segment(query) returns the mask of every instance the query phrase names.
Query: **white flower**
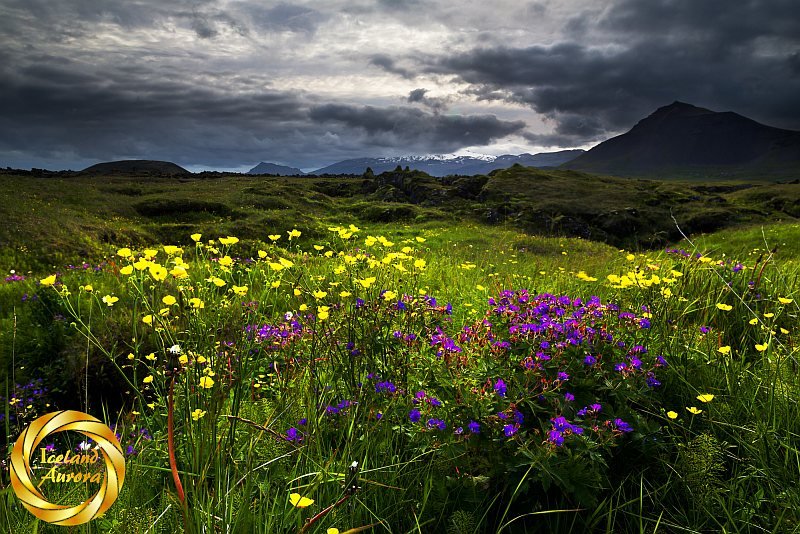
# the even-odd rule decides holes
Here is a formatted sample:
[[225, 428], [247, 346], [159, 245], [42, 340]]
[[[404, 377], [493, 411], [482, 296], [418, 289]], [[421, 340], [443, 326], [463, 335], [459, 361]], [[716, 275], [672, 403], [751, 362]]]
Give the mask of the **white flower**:
[[85, 451], [91, 449], [91, 446], [88, 441], [83, 441], [78, 444], [78, 448], [82, 451]]
[[284, 317], [286, 321], [287, 321], [291, 320], [293, 316], [292, 312], [286, 312]]
[[176, 344], [169, 348], [170, 353], [175, 354], [179, 354], [181, 353], [181, 349], [179, 345], [177, 344]]

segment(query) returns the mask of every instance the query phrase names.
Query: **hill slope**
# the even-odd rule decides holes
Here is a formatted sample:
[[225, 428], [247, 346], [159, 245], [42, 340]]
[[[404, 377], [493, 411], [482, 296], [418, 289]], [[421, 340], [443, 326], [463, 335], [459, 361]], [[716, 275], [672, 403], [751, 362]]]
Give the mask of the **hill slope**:
[[297, 168], [281, 165], [269, 162], [264, 162], [262, 161], [256, 166], [249, 170], [246, 174], [259, 174], [277, 176], [286, 176], [301, 175], [305, 174], [303, 171]]
[[738, 176], [759, 177], [794, 176], [800, 168], [800, 132], [770, 127], [732, 112], [717, 112], [680, 102], [675, 102], [659, 109], [638, 123], [628, 132], [599, 144], [584, 154], [567, 163], [562, 167], [576, 170], [625, 176], [656, 175], [668, 177], [700, 175], [709, 178]]
[[117, 174], [121, 175], [144, 174], [172, 175], [183, 174], [190, 174], [190, 172], [176, 164], [171, 162], [151, 160], [122, 160], [118, 161], [106, 162], [95, 164], [79, 172], [83, 174]]

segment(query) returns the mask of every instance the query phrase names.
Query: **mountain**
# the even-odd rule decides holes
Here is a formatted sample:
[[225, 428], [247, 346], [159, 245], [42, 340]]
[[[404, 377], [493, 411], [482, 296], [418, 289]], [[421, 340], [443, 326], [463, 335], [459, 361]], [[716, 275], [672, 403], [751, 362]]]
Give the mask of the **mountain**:
[[285, 176], [302, 175], [306, 173], [297, 168], [266, 162], [260, 162], [259, 164], [248, 171], [247, 174], [259, 174], [277, 176]]
[[659, 109], [636, 124], [630, 131], [601, 143], [585, 153], [562, 166], [569, 169], [622, 176], [687, 176], [698, 175], [710, 178], [715, 176], [768, 177], [796, 175], [800, 167], [800, 132], [781, 129], [767, 126], [733, 112], [716, 112], [677, 101]]
[[189, 171], [172, 162], [149, 160], [122, 160], [117, 161], [98, 163], [79, 172], [82, 174], [120, 174], [129, 175], [140, 174], [169, 175], [190, 174]]
[[493, 170], [508, 168], [516, 164], [541, 168], [556, 167], [582, 154], [584, 150], [565, 150], [557, 152], [547, 153], [493, 156], [483, 155], [466, 156], [446, 155], [422, 156], [407, 156], [384, 158], [361, 158], [345, 160], [316, 170], [311, 173], [316, 175], [331, 174], [363, 174], [367, 168], [371, 168], [375, 174], [393, 170], [399, 166], [421, 171], [436, 177], [451, 175], [468, 175], [487, 174]]

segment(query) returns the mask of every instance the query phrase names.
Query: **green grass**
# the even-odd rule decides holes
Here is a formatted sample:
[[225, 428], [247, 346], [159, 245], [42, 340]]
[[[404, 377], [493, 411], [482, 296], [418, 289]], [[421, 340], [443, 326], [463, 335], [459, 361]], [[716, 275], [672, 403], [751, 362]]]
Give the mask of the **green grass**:
[[[125, 425], [122, 442], [135, 447], [121, 497], [104, 517], [74, 532], [299, 532], [307, 519], [342, 500], [351, 462], [359, 461], [358, 490], [308, 528], [309, 533], [366, 526], [377, 532], [791, 532], [800, 530], [800, 421], [798, 372], [798, 226], [773, 199], [790, 199], [789, 185], [689, 191], [688, 186], [513, 169], [474, 183], [388, 177], [376, 185], [360, 179], [267, 179], [246, 177], [152, 181], [8, 178], [19, 202], [0, 204], [14, 225], [2, 228], [0, 266], [30, 274], [24, 282], [0, 283], [0, 383], [44, 378], [53, 405], [85, 409], [83, 383], [91, 383], [88, 412]], [[520, 360], [539, 350], [538, 343], [505, 356], [491, 352], [488, 344], [462, 342], [464, 359], [437, 359], [428, 344], [437, 325], [455, 339], [464, 325], [477, 326], [501, 289], [519, 289], [589, 299], [593, 294], [637, 315], [649, 314], [650, 329], [613, 325], [614, 340], [647, 346], [646, 362], [662, 354], [670, 364], [655, 371], [661, 386], [651, 390], [609, 375], [600, 381], [574, 367], [569, 387], [583, 405], [601, 399], [609, 417], [622, 417], [635, 431], [616, 439], [571, 437], [562, 449], [544, 444], [554, 405], [572, 421], [574, 409], [562, 401], [564, 391], [547, 392], [544, 405], [529, 389]], [[711, 233], [687, 232], [692, 242], [676, 239], [673, 246], [706, 255], [710, 261], [639, 248], [653, 229], [626, 235], [634, 250], [564, 235], [547, 237], [531, 225], [546, 211], [559, 221], [555, 234], [580, 221], [611, 235], [600, 215], [674, 226], [665, 199], [674, 199], [673, 212], [681, 227], [694, 216], [723, 216], [725, 229]], [[241, 328], [246, 324], [276, 324], [305, 305], [315, 314], [330, 305], [330, 317], [305, 338], [274, 352], [257, 348]], [[154, 281], [148, 269], [128, 277], [117, 270], [130, 262], [115, 252], [128, 245], [137, 253], [158, 242], [183, 245], [190, 278]], [[357, 386], [376, 370], [408, 392], [424, 390], [445, 402], [440, 412], [449, 432], [438, 434], [409, 423], [407, 396], [381, 396]], [[169, 366], [180, 367], [175, 393], [177, 464], [190, 505], [183, 511], [169, 469], [166, 416]], [[0, 524], [8, 532], [62, 531], [37, 521], [20, 506], [4, 477], [0, 503]], [[440, 307], [452, 302], [452, 314], [400, 314], [378, 295], [380, 289], [435, 296]], [[200, 388], [204, 364], [181, 365], [168, 349], [175, 344], [210, 361], [215, 387]], [[233, 234], [243, 241], [215, 252], [194, 246], [189, 234], [203, 232], [203, 241]], [[525, 421], [517, 435], [505, 438], [497, 412], [524, 411]], [[456, 425], [480, 416], [483, 437], [466, 441], [451, 433]], [[347, 262], [338, 252], [368, 251], [377, 262], [405, 247], [410, 257], [390, 256], [386, 267], [369, 266], [367, 257]], [[38, 280], [58, 270], [71, 295], [38, 286]], [[359, 398], [341, 417], [325, 416], [324, 405]], [[420, 334], [425, 343], [406, 346], [394, 339], [393, 330]], [[357, 238], [341, 239], [328, 225], [361, 225]], [[295, 491], [316, 500], [308, 509], [291, 507], [287, 495]], [[66, 270], [64, 265], [105, 260], [102, 270]], [[288, 427], [299, 427], [308, 437], [297, 446], [284, 438]], [[491, 390], [498, 376], [509, 384], [509, 396], [502, 400]], [[508, 207], [501, 221], [485, 225], [486, 211]], [[53, 407], [37, 405], [23, 411], [27, 421]], [[6, 440], [14, 440], [20, 427], [4, 418]], [[278, 272], [267, 264], [281, 257], [295, 264]], [[500, 317], [489, 314], [495, 336], [505, 335]], [[365, 244], [368, 236], [386, 236], [394, 245]], [[628, 276], [637, 283], [623, 288], [607, 276]], [[227, 255], [235, 260], [229, 273], [214, 259]], [[110, 308], [99, 299], [108, 293], [121, 299]], [[203, 299], [203, 310], [190, 310], [189, 297]], [[232, 285], [249, 286], [244, 298], [231, 293]], [[207, 281], [212, 275], [227, 281], [222, 290]], [[303, 231], [299, 240], [286, 240], [292, 227]], [[174, 306], [162, 304], [164, 294], [179, 297]], [[172, 269], [162, 249], [155, 260]], [[361, 352], [353, 354], [344, 342], [353, 340]], [[366, 289], [356, 280], [377, 277]], [[365, 298], [367, 308], [355, 307], [355, 297]], [[715, 395], [707, 404], [696, 399], [701, 394]], [[141, 322], [149, 313], [157, 329]], [[154, 439], [140, 437], [145, 426]], [[207, 412], [195, 422], [194, 410]]]

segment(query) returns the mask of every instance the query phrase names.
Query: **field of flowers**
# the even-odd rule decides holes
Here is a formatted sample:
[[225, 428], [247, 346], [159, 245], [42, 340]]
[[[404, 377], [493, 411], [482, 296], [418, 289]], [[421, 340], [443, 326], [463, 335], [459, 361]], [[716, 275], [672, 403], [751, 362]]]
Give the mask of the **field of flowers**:
[[[689, 242], [657, 252], [634, 253], [574, 239], [535, 238], [495, 228], [361, 227], [346, 223], [304, 237], [305, 228], [287, 228], [254, 241], [230, 236], [187, 235], [182, 243], [136, 248], [118, 242], [106, 257], [37, 274], [8, 273], [0, 286], [6, 443], [12, 443], [26, 423], [56, 408], [82, 409], [106, 420], [115, 430], [127, 454], [127, 476], [119, 500], [103, 517], [73, 531], [80, 532], [615, 532], [800, 531], [800, 386], [798, 376], [798, 266], [756, 243], [733, 257], [720, 251], [692, 249]], [[35, 519], [17, 501], [3, 474], [0, 521], [7, 532], [62, 531]]]

